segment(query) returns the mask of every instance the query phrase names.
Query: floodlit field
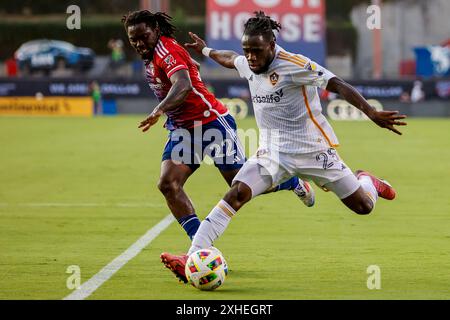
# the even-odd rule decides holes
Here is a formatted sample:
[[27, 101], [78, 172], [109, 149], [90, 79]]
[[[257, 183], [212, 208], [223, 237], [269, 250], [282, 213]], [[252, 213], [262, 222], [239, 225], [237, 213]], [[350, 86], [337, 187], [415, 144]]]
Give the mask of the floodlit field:
[[[95, 291], [87, 299], [450, 299], [450, 175], [449, 120], [411, 119], [401, 138], [368, 122], [345, 122], [333, 123], [341, 143], [340, 154], [352, 169], [366, 169], [389, 180], [397, 188], [398, 198], [391, 203], [380, 199], [374, 212], [368, 216], [357, 216], [345, 208], [335, 196], [316, 189], [316, 207], [307, 208], [289, 191], [259, 197], [241, 210], [215, 245], [225, 254], [231, 271], [225, 284], [215, 292], [201, 292], [190, 286], [178, 283], [173, 275], [160, 264], [159, 255], [162, 251], [181, 253], [190, 246], [185, 232], [175, 221], [142, 251]], [[169, 214], [163, 197], [157, 189], [161, 152], [167, 137], [161, 123], [147, 134], [143, 134], [136, 128], [141, 117], [125, 117], [82, 119], [64, 118], [3, 118], [0, 125], [0, 299], [62, 299], [72, 292], [66, 285], [68, 277], [67, 268], [72, 265], [80, 266], [82, 284], [127, 249], [149, 230]], [[203, 219], [228, 188], [214, 166], [202, 166], [185, 186], [196, 207], [198, 215]], [[367, 289], [367, 267], [377, 264], [381, 271], [381, 290]], [[253, 119], [238, 122], [242, 129], [256, 126]]]

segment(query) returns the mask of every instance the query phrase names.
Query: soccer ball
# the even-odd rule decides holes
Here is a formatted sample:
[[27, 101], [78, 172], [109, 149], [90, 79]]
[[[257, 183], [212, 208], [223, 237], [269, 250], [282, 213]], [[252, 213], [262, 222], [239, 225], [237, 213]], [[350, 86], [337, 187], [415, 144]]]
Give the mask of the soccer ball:
[[222, 254], [218, 249], [211, 247], [212, 248], [198, 250], [190, 255], [185, 266], [185, 271], [188, 281], [195, 287], [201, 290], [215, 290], [224, 283], [228, 272], [228, 266]]

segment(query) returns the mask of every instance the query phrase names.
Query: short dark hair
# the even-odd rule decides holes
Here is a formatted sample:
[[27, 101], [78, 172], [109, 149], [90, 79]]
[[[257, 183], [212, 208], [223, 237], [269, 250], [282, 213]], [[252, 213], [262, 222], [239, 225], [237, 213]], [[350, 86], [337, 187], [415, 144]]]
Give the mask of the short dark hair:
[[264, 11], [254, 11], [255, 17], [250, 18], [245, 24], [244, 35], [255, 36], [261, 35], [267, 40], [277, 40], [273, 30], [280, 31], [281, 27], [281, 24], [274, 20], [269, 16], [265, 15]]
[[148, 10], [143, 10], [139, 11], [135, 11], [123, 16], [122, 21], [126, 30], [129, 26], [136, 25], [142, 23], [146, 23], [147, 26], [153, 29], [160, 27], [161, 35], [173, 38], [176, 31], [176, 27], [171, 23], [172, 17], [163, 12], [159, 12], [153, 13]]

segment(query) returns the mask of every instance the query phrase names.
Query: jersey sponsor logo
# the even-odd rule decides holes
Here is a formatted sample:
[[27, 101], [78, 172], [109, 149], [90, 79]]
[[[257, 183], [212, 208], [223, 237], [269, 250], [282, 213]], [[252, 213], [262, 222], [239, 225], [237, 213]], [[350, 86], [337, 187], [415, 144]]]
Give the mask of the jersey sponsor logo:
[[283, 89], [281, 89], [275, 92], [279, 97], [283, 97], [284, 96]]
[[278, 103], [280, 102], [282, 97], [284, 96], [283, 89], [281, 89], [277, 91], [276, 90], [275, 94], [268, 94], [264, 96], [261, 96], [257, 95], [252, 97], [253, 104], [254, 103]]
[[175, 58], [171, 55], [171, 54], [167, 56], [164, 60], [165, 63], [170, 67], [174, 66], [177, 62]]
[[270, 74], [269, 78], [272, 85], [274, 86], [278, 83], [279, 77], [279, 76], [276, 72], [272, 72], [274, 73]]

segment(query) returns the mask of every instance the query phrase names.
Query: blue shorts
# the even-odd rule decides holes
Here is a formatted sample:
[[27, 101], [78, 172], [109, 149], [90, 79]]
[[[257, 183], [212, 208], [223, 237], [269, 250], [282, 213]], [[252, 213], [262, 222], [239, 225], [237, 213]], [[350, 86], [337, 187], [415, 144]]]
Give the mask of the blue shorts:
[[222, 171], [227, 171], [240, 169], [246, 161], [245, 154], [237, 136], [235, 119], [230, 115], [226, 115], [204, 125], [190, 129], [178, 129], [170, 131], [169, 135], [169, 139], [166, 143], [161, 161], [170, 160], [188, 165], [194, 171], [199, 168], [205, 156], [209, 156], [213, 161], [215, 166]]

